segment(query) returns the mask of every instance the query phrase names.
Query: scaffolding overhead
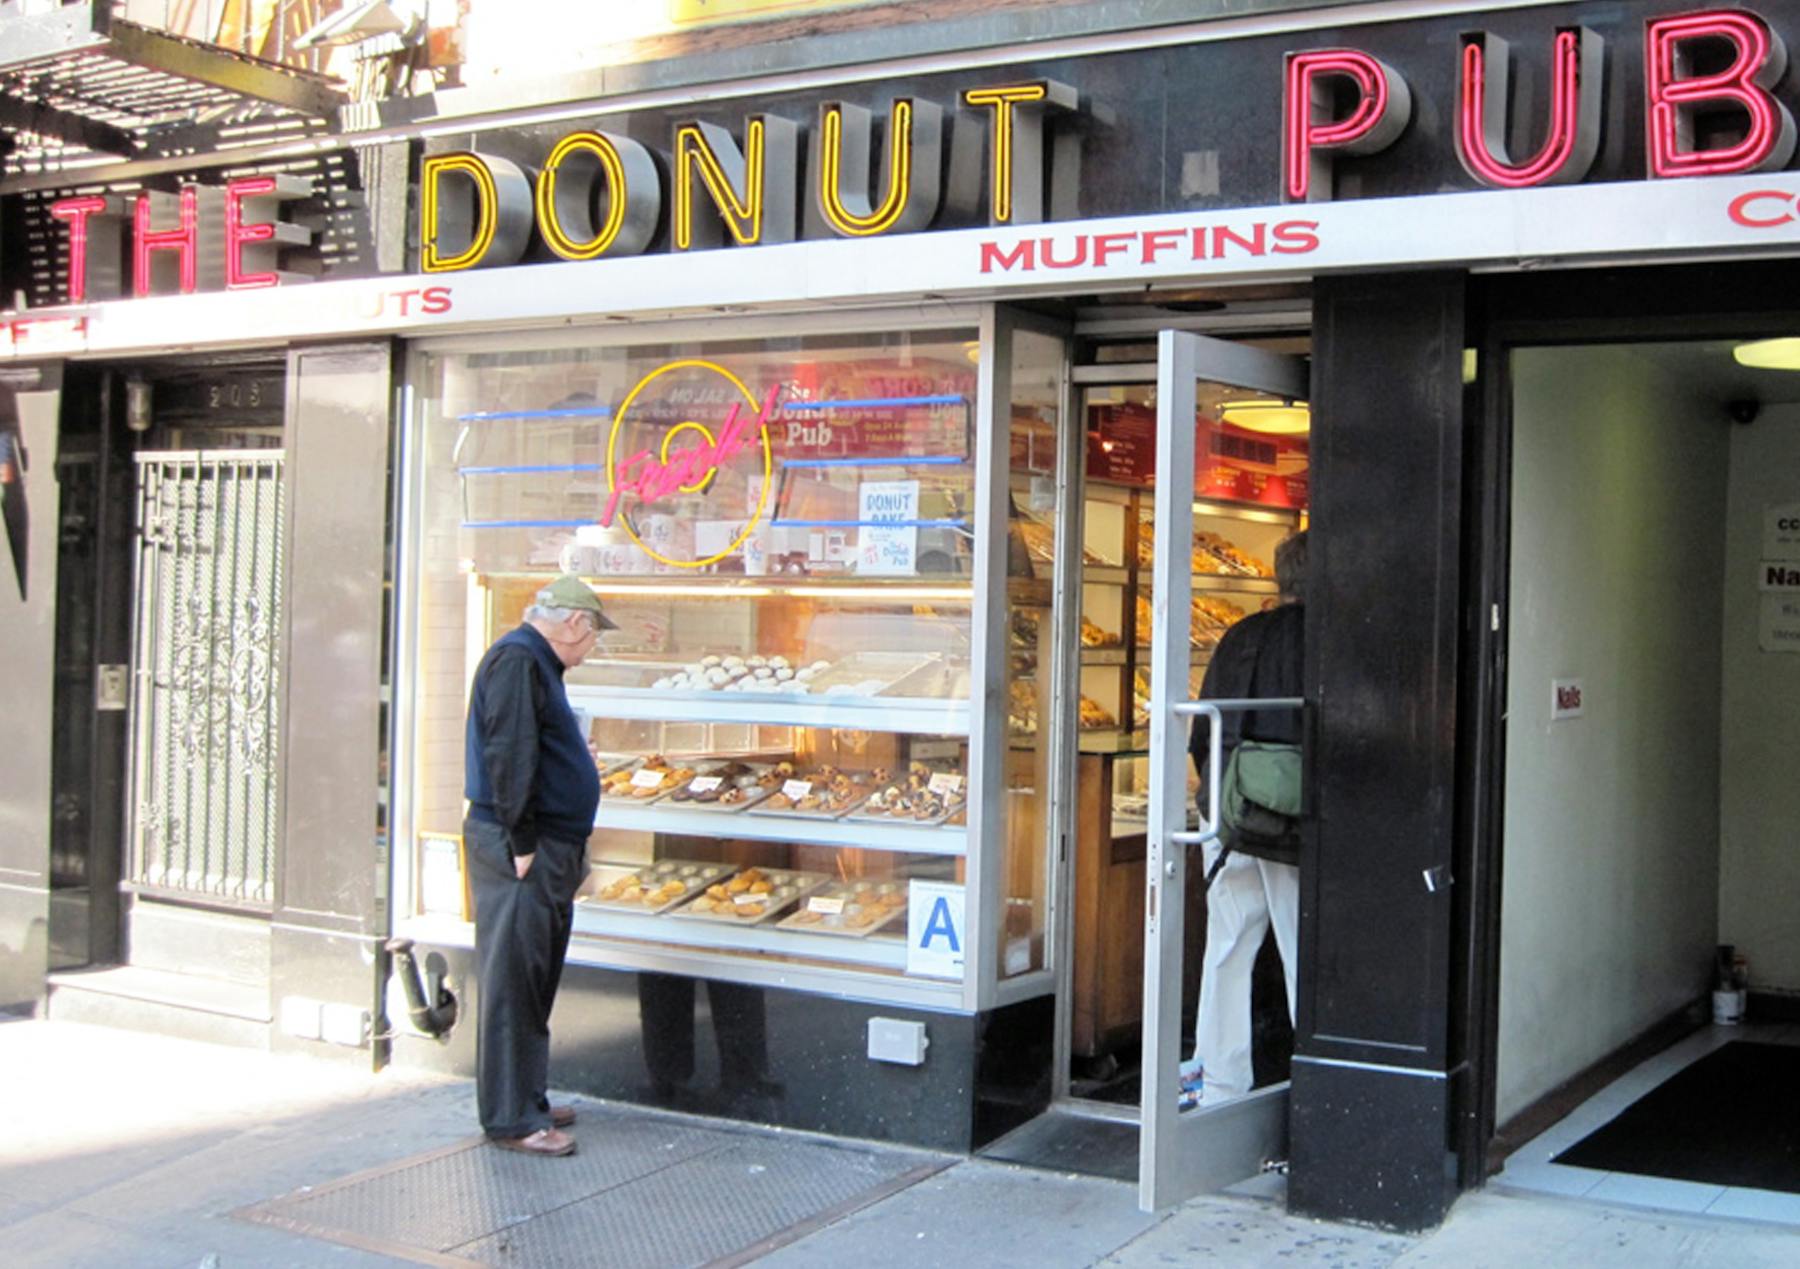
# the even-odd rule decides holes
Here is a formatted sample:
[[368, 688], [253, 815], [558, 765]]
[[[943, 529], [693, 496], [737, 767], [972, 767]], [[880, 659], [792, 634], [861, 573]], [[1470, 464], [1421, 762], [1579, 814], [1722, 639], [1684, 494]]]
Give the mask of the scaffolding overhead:
[[57, 3], [53, 0], [0, 0], [0, 172], [8, 177], [51, 172], [78, 174], [80, 169], [127, 158], [169, 153], [235, 134], [240, 145], [273, 135], [305, 134], [328, 127], [346, 98], [332, 77], [278, 64], [113, 17], [110, 0]]

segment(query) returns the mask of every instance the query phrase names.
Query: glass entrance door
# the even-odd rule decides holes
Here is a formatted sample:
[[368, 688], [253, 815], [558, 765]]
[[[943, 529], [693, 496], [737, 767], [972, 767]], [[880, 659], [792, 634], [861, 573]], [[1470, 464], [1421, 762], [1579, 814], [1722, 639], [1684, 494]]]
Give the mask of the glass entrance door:
[[[1139, 1180], [1140, 1207], [1154, 1211], [1255, 1175], [1268, 1160], [1286, 1158], [1287, 1086], [1285, 1080], [1221, 1101], [1195, 1098], [1193, 1074], [1196, 1040], [1182, 1020], [1190, 870], [1201, 871], [1216, 849], [1215, 798], [1200, 797], [1205, 814], [1190, 828], [1189, 729], [1216, 726], [1220, 707], [1204, 712], [1190, 703], [1192, 674], [1204, 643], [1208, 599], [1193, 573], [1196, 559], [1213, 544], [1195, 533], [1195, 502], [1225, 496], [1263, 520], [1299, 527], [1305, 491], [1288, 487], [1296, 453], [1303, 472], [1307, 365], [1301, 358], [1181, 332], [1163, 331], [1159, 337], [1150, 622], [1144, 1002]], [[1213, 986], [1244, 1028], [1242, 1062], [1248, 1063], [1251, 977], [1247, 963], [1241, 974], [1224, 972]], [[1219, 763], [1208, 771], [1215, 795]]]

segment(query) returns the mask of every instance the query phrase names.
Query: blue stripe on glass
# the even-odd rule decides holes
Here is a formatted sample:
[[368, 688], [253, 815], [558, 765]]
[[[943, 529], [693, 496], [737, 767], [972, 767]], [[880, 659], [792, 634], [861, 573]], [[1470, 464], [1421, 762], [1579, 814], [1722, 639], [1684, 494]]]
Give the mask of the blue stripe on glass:
[[965, 518], [951, 519], [913, 520], [806, 520], [774, 519], [769, 522], [772, 528], [856, 528], [865, 527], [898, 528], [965, 528], [970, 522]]
[[959, 395], [938, 395], [930, 396], [829, 400], [823, 401], [803, 401], [791, 400], [783, 403], [782, 409], [787, 412], [839, 409], [917, 406], [959, 404], [965, 403], [966, 397]]
[[964, 465], [969, 461], [966, 457], [955, 455], [933, 455], [916, 457], [798, 459], [783, 459], [783, 465], [785, 469], [893, 467]]
[[610, 407], [597, 407], [589, 407], [518, 411], [475, 412], [456, 416], [457, 422], [475, 422], [578, 418], [609, 418], [612, 413]]
[[457, 469], [459, 475], [515, 474], [553, 473], [562, 472], [596, 472], [602, 470], [598, 464], [563, 464], [558, 465], [482, 466], [461, 467]]
[[595, 523], [590, 519], [562, 520], [506, 520], [484, 521], [462, 521], [459, 528], [468, 529], [520, 528], [537, 527], [578, 527]]

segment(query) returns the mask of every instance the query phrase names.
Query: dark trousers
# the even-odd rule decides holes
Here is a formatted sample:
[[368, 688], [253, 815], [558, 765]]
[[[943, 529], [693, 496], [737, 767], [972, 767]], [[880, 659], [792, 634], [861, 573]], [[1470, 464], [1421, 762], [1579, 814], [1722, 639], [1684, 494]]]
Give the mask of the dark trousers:
[[533, 865], [525, 878], [518, 878], [503, 829], [490, 824], [465, 820], [464, 841], [474, 899], [479, 1000], [477, 1031], [477, 1092], [480, 1124], [489, 1137], [518, 1138], [551, 1126], [548, 1098], [549, 1022], [571, 935], [574, 895], [587, 875], [586, 844], [541, 839]]

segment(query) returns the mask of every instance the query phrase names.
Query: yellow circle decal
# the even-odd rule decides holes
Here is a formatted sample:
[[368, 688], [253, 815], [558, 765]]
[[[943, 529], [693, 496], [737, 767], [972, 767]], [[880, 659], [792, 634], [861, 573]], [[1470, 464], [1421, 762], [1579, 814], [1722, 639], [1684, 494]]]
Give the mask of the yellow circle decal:
[[[730, 384], [754, 418], [763, 408], [743, 382], [730, 371], [716, 363], [698, 359], [685, 359], [665, 364], [644, 377], [627, 396], [612, 420], [606, 451], [607, 490], [616, 502], [619, 482], [618, 449], [620, 435], [629, 418], [632, 407], [647, 388], [663, 376], [683, 370], [696, 370], [720, 376]], [[628, 519], [620, 518], [631, 540], [655, 560], [674, 567], [701, 568], [717, 562], [736, 552], [763, 518], [769, 500], [772, 472], [772, 448], [765, 420], [756, 424], [762, 462], [762, 480], [756, 508], [742, 530], [723, 550], [699, 560], [679, 560], [663, 555], [644, 542]], [[659, 462], [665, 470], [669, 465], [673, 438], [690, 429], [699, 433], [705, 447], [716, 445], [715, 433], [696, 421], [685, 420], [668, 429], [659, 450]], [[679, 492], [694, 493], [706, 490], [718, 473], [716, 462], [693, 482], [679, 487]]]

